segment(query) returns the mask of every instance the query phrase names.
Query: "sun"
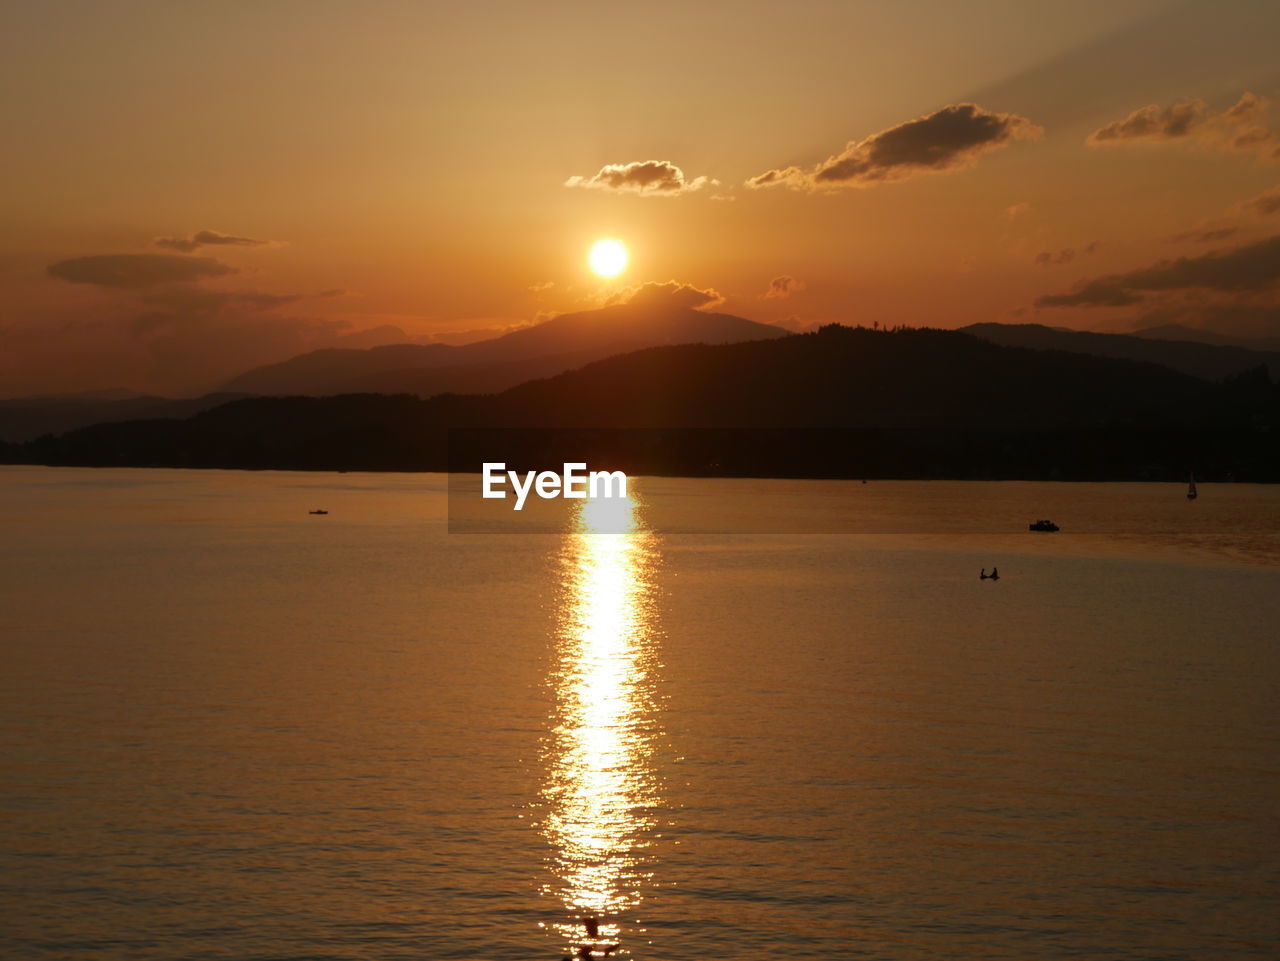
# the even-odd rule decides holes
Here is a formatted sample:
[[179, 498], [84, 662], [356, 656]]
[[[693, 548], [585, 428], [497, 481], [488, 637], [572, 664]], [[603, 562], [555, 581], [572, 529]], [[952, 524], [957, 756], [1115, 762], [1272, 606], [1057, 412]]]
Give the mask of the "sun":
[[629, 256], [626, 246], [616, 239], [601, 239], [592, 246], [588, 258], [591, 269], [599, 276], [607, 278], [615, 277], [625, 270], [628, 264]]

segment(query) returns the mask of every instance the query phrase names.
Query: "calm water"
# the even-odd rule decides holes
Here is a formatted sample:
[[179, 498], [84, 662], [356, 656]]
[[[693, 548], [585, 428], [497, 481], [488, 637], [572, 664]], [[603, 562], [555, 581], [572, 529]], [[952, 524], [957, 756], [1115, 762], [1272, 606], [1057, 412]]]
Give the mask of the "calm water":
[[[1174, 485], [894, 484], [638, 480], [638, 505], [564, 515], [559, 533], [447, 534], [444, 478], [436, 476], [0, 469], [1, 756], [0, 955], [6, 959], [550, 959], [575, 949], [592, 914], [619, 956], [640, 959], [1274, 959], [1280, 955], [1280, 537], [1280, 489], [1205, 485], [1195, 506]], [[1019, 529], [1040, 515], [1063, 522], [1063, 535], [1036, 536]], [[760, 533], [792, 527], [904, 533]], [[977, 579], [998, 563], [1000, 582]]]

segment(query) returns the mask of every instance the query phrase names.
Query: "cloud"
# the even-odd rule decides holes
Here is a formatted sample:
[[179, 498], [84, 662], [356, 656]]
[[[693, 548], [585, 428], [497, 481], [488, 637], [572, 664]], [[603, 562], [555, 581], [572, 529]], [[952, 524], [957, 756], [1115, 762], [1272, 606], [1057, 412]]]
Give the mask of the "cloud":
[[159, 237], [152, 242], [155, 246], [189, 253], [203, 246], [231, 245], [236, 246], [279, 246], [278, 242], [230, 235], [206, 229], [197, 231], [189, 237]]
[[1094, 307], [1107, 306], [1112, 307], [1127, 306], [1140, 302], [1142, 298], [1126, 290], [1123, 285], [1108, 278], [1087, 281], [1071, 293], [1045, 296], [1038, 298], [1035, 303], [1040, 307], [1060, 307], [1079, 306]]
[[136, 317], [130, 328], [135, 335], [142, 335], [163, 327], [192, 323], [211, 319], [225, 312], [251, 313], [262, 312], [310, 298], [339, 296], [341, 291], [325, 291], [315, 294], [274, 294], [255, 291], [215, 291], [192, 285], [179, 285], [160, 289], [141, 297], [141, 304], [154, 308]]
[[1006, 208], [1004, 212], [1009, 219], [1016, 219], [1028, 214], [1033, 210], [1032, 205], [1028, 202], [1020, 202]]
[[939, 172], [970, 166], [983, 153], [1015, 140], [1036, 137], [1043, 130], [1021, 116], [990, 112], [970, 102], [947, 106], [933, 113], [878, 132], [860, 141], [848, 143], [842, 152], [829, 158], [808, 171], [792, 166], [767, 171], [747, 180], [747, 186], [754, 188], [781, 186], [809, 190], [849, 186], [860, 187], [904, 180], [920, 173]]
[[1245, 91], [1237, 103], [1223, 113], [1222, 118], [1228, 122], [1237, 125], [1246, 125], [1255, 123], [1264, 119], [1269, 108], [1269, 101], [1264, 97], [1260, 97]]
[[1274, 147], [1275, 135], [1261, 124], [1269, 108], [1269, 101], [1246, 91], [1233, 106], [1216, 114], [1200, 99], [1181, 101], [1165, 107], [1153, 104], [1137, 109], [1124, 118], [1107, 124], [1091, 133], [1086, 139], [1087, 144], [1094, 146], [1123, 143], [1164, 143], [1175, 142], [1192, 143], [1198, 146], [1235, 152], [1266, 151]]
[[1099, 245], [1097, 241], [1092, 241], [1080, 248], [1066, 248], [1056, 251], [1043, 251], [1037, 254], [1034, 261], [1038, 266], [1049, 266], [1063, 265], [1073, 262], [1078, 256], [1091, 254], [1095, 252]]
[[1276, 186], [1245, 202], [1241, 205], [1243, 209], [1261, 216], [1268, 216], [1273, 214], [1280, 213], [1280, 186]]
[[718, 291], [713, 288], [700, 289], [692, 285], [671, 280], [663, 283], [649, 282], [620, 292], [609, 300], [608, 303], [662, 307], [673, 309], [707, 309], [724, 304], [725, 297]]
[[1241, 233], [1247, 226], [1230, 223], [1231, 219], [1253, 215], [1263, 217], [1280, 213], [1280, 186], [1275, 186], [1248, 200], [1238, 203], [1224, 213], [1223, 217], [1201, 222], [1192, 228], [1172, 236], [1169, 240], [1176, 242], [1188, 241], [1200, 243], [1210, 243], [1223, 240]]
[[591, 177], [573, 176], [564, 182], [564, 186], [632, 193], [644, 196], [675, 196], [695, 192], [705, 187], [718, 186], [719, 181], [703, 176], [688, 181], [682, 169], [668, 161], [648, 160], [621, 164], [607, 164]]
[[1153, 104], [1136, 110], [1123, 119], [1106, 125], [1089, 135], [1087, 142], [1093, 144], [1130, 140], [1156, 140], [1175, 139], [1187, 136], [1208, 117], [1208, 106], [1201, 100], [1177, 103], [1163, 109]]
[[119, 289], [136, 289], [171, 283], [189, 282], [237, 273], [236, 269], [211, 258], [156, 254], [118, 254], [88, 256], [63, 260], [46, 267], [49, 275], [65, 281]]
[[789, 166], [784, 168], [772, 169], [747, 180], [745, 185], [753, 189], [758, 189], [775, 186], [787, 186], [796, 189], [809, 189], [812, 185], [810, 175], [799, 167], [795, 166]]
[[1175, 235], [1170, 239], [1175, 242], [1181, 242], [1188, 241], [1200, 243], [1210, 243], [1226, 239], [1239, 232], [1239, 228], [1234, 226], [1201, 226]]
[[1231, 293], [1251, 293], [1272, 288], [1280, 279], [1280, 234], [1263, 240], [1224, 251], [1215, 251], [1200, 256], [1163, 260], [1147, 268], [1089, 280], [1072, 292], [1041, 297], [1036, 302], [1037, 306], [1053, 307], [1076, 306], [1125, 306], [1140, 302], [1146, 293], [1185, 290], [1200, 290]]
[[772, 279], [767, 290], [759, 295], [760, 299], [783, 299], [806, 289], [806, 284], [802, 281], [789, 275], [780, 275]]

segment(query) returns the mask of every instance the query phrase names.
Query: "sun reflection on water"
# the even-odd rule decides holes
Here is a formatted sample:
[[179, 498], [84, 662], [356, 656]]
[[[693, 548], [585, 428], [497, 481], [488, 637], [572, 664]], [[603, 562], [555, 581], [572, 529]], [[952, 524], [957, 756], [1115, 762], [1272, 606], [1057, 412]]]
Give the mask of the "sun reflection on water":
[[[568, 917], [552, 925], [575, 950], [586, 944], [601, 955], [621, 938], [622, 923], [641, 901], [651, 874], [645, 857], [658, 800], [658, 786], [652, 763], [653, 743], [657, 733], [652, 674], [655, 659], [651, 579], [657, 558], [652, 534], [644, 529], [631, 497], [581, 501], [561, 554], [564, 586], [557, 610], [557, 665], [552, 680], [557, 700], [553, 728], [546, 742], [546, 780], [542, 791], [547, 810], [541, 828], [551, 847], [554, 880], [544, 891], [562, 901]], [[586, 919], [599, 919], [598, 935], [586, 936]]]

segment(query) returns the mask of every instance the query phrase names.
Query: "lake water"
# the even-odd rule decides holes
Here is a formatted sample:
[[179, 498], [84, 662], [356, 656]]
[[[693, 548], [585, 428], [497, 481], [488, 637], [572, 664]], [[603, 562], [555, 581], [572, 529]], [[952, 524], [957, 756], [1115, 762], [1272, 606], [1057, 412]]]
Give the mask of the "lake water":
[[[633, 504], [562, 511], [555, 533], [449, 534], [443, 476], [0, 468], [1, 761], [0, 957], [11, 959], [314, 961], [561, 958], [584, 942], [583, 917], [599, 918], [599, 942], [632, 959], [1274, 959], [1280, 955], [1280, 488], [1204, 484], [1193, 506], [1176, 485], [931, 484], [633, 479]], [[1028, 534], [1025, 523], [1046, 515], [1064, 525], [1060, 535]], [[998, 564], [998, 583], [977, 578]]]

